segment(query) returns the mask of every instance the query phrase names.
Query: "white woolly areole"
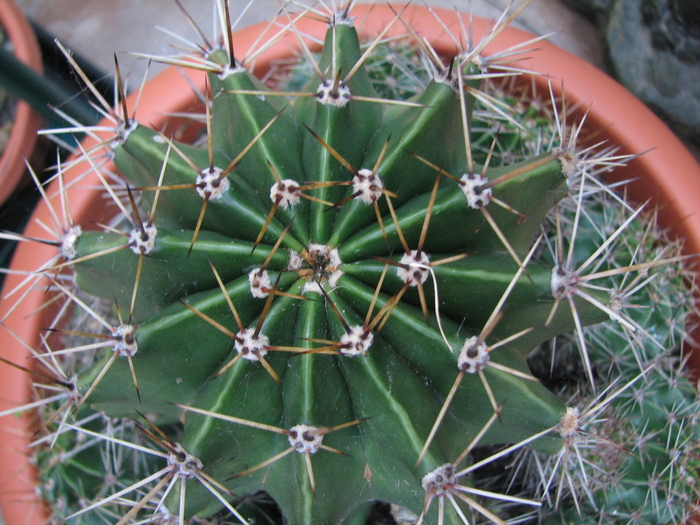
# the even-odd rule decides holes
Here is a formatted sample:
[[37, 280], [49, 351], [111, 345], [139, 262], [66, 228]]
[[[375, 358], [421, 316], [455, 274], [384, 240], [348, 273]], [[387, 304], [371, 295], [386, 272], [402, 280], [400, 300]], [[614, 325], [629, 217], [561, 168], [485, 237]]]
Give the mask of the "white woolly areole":
[[303, 289], [302, 290], [302, 294], [315, 293], [322, 295], [322, 292], [318, 283], [314, 281], [307, 281], [304, 285]]
[[424, 283], [427, 279], [429, 274], [427, 267], [429, 264], [429, 257], [424, 251], [412, 250], [410, 253], [404, 254], [400, 261], [400, 264], [408, 266], [408, 268], [398, 266], [397, 271], [399, 278], [406, 284], [413, 286], [417, 286]]
[[474, 373], [485, 368], [490, 359], [487, 345], [483, 342], [479, 342], [477, 335], [466, 340], [459, 354], [457, 364], [459, 369], [466, 373]]
[[353, 186], [353, 194], [357, 194], [356, 197], [366, 204], [372, 204], [380, 198], [384, 187], [383, 182], [379, 176], [368, 169], [364, 168], [359, 170], [352, 180]]
[[288, 431], [288, 439], [290, 444], [297, 452], [313, 454], [319, 450], [323, 440], [323, 434], [321, 430], [316, 427], [301, 424], [293, 427]]
[[255, 329], [248, 328], [238, 333], [234, 345], [237, 352], [245, 359], [249, 361], [258, 361], [267, 354], [266, 348], [269, 344], [269, 338], [261, 334], [255, 336]]
[[352, 17], [347, 14], [348, 8], [340, 8], [335, 12], [333, 16], [329, 22], [328, 26], [329, 30], [335, 26], [341, 26], [354, 27], [354, 22], [356, 17], [352, 16]]
[[566, 439], [579, 432], [580, 411], [576, 407], [567, 407], [566, 411], [562, 416], [558, 425], [557, 430], [562, 437], [562, 438]]
[[359, 355], [365, 355], [373, 341], [373, 333], [358, 325], [350, 328], [350, 332], [343, 335], [340, 340], [340, 353], [346, 356], [353, 357]]
[[339, 278], [344, 274], [339, 268], [342, 263], [337, 249], [331, 249], [326, 245], [311, 243], [308, 248], [308, 258], [314, 262], [305, 284], [302, 293], [315, 292], [321, 294], [319, 287], [318, 281], [326, 280], [331, 288], [335, 287]]
[[230, 63], [223, 66], [221, 71], [217, 75], [219, 79], [224, 80], [231, 75], [236, 74], [246, 73], [246, 68], [240, 65], [236, 65], [235, 67], [231, 67]]
[[300, 254], [294, 250], [290, 250], [289, 253], [290, 256], [287, 268], [290, 271], [295, 271], [300, 270], [304, 262], [304, 261]]
[[491, 188], [481, 188], [488, 181], [479, 174], [464, 174], [460, 180], [460, 186], [468, 202], [469, 207], [476, 209], [484, 207], [489, 203], [492, 192]]
[[567, 269], [560, 265], [558, 265], [553, 268], [551, 276], [551, 281], [550, 283], [552, 296], [557, 299], [560, 299], [570, 292], [572, 288], [576, 285], [576, 278], [574, 274]]
[[[431, 64], [430, 69], [432, 72], [432, 77], [435, 82], [447, 85], [458, 94], [460, 90], [460, 83], [456, 69], [458, 64], [462, 64], [462, 89], [475, 78], [488, 72], [488, 60], [482, 55], [473, 56], [467, 52], [463, 52], [456, 55], [453, 60], [455, 65], [454, 69], [441, 68], [436, 70]], [[467, 66], [466, 59], [469, 59], [472, 65], [475, 65], [478, 69], [478, 73], [474, 74], [470, 74], [464, 71]]]
[[217, 167], [211, 169], [209, 168], [202, 169], [196, 180], [196, 190], [199, 196], [203, 199], [211, 201], [220, 198], [229, 186], [229, 182], [228, 177], [221, 178], [222, 170]]
[[562, 174], [566, 177], [567, 185], [571, 187], [576, 174], [583, 170], [579, 167], [579, 160], [575, 151], [562, 148], [556, 148], [551, 152], [559, 161], [562, 167]]
[[133, 229], [130, 233], [128, 245], [133, 252], [138, 255], [146, 255], [151, 253], [154, 248], [157, 235], [157, 228], [154, 226], [149, 226], [143, 225], [143, 231], [138, 228]]
[[77, 251], [76, 244], [82, 233], [82, 230], [80, 226], [76, 225], [69, 228], [66, 233], [62, 237], [59, 252], [62, 258], [66, 260], [73, 260], [77, 255]]
[[266, 298], [269, 294], [269, 292], [272, 288], [271, 280], [267, 271], [260, 268], [255, 268], [248, 273], [251, 293], [255, 298]]
[[122, 324], [112, 329], [112, 334], [113, 342], [112, 344], [114, 352], [121, 356], [133, 356], [138, 350], [138, 344], [134, 336], [135, 328], [134, 326], [126, 324]]
[[139, 124], [136, 120], [128, 119], [117, 126], [115, 130], [115, 134], [113, 138], [110, 143], [110, 148], [115, 151], [117, 148], [125, 143], [130, 133], [138, 128]]
[[289, 179], [285, 179], [272, 185], [270, 192], [270, 197], [273, 202], [278, 202], [278, 205], [282, 210], [299, 203], [301, 199], [301, 195], [299, 189], [299, 185], [296, 181]]
[[[619, 316], [624, 308], [626, 298], [625, 293], [621, 290], [612, 290], [610, 293], [610, 300], [608, 306], [613, 313]], [[609, 317], [613, 318], [612, 315]]]
[[347, 85], [340, 81], [339, 80], [337, 88], [335, 88], [335, 80], [329, 80], [324, 80], [319, 86], [316, 93], [317, 100], [324, 105], [328, 105], [340, 108], [345, 107], [351, 98], [351, 93]]
[[190, 478], [196, 476], [203, 468], [203, 463], [196, 457], [186, 452], [182, 446], [178, 443], [174, 443], [174, 450], [169, 453], [168, 459], [168, 463], [176, 468], [178, 475], [182, 478]]
[[455, 468], [453, 464], [449, 463], [440, 466], [423, 477], [421, 484], [426, 493], [436, 496], [440, 496], [451, 491], [452, 487], [458, 482], [455, 475]]

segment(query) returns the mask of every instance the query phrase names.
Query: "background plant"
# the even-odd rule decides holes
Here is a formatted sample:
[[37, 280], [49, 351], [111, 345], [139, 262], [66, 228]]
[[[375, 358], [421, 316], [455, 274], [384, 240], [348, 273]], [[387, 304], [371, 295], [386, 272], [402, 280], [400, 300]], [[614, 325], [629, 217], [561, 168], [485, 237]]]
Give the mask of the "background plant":
[[[505, 451], [474, 460], [475, 445], [503, 444], [506, 452], [522, 452], [526, 444], [554, 455], [587, 436], [561, 425], [567, 406], [531, 377], [525, 359], [531, 349], [578, 325], [604, 320], [612, 311], [590, 306], [568, 272], [552, 286], [552, 260], [542, 265], [529, 261], [543, 221], [553, 207], [552, 251], [563, 254], [564, 197], [571, 193], [577, 211], [598, 169], [621, 161], [608, 151], [598, 154], [574, 145], [581, 129], [567, 125], [567, 110], [554, 110], [555, 134], [547, 138], [528, 124], [543, 113], [495, 100], [478, 87], [486, 76], [508, 72], [498, 55], [476, 67], [471, 60], [479, 54], [470, 46], [444, 61], [422, 47], [430, 79], [413, 106], [389, 103], [371, 84], [346, 11], [331, 15], [329, 35], [306, 94], [325, 84], [326, 98], [292, 93], [274, 96], [238, 66], [251, 64], [254, 52], [237, 61], [228, 41], [194, 62], [209, 73], [208, 141], [196, 150], [134, 123], [117, 109], [113, 156], [128, 186], [104, 179], [128, 224], [89, 233], [65, 224], [60, 257], [44, 268], [55, 289], [96, 324], [97, 343], [70, 342], [64, 351], [52, 337], [36, 352], [55, 378], [50, 387], [65, 401], [52, 418], [58, 426], [44, 438], [53, 444], [44, 485], [57, 513], [73, 514], [69, 521], [122, 519], [197, 520], [228, 510], [230, 522], [242, 522], [252, 512], [271, 512], [260, 490], [272, 496], [289, 522], [365, 521], [374, 499], [398, 504], [433, 522], [467, 522], [470, 512], [498, 522], [470, 486], [477, 471], [501, 459]], [[610, 248], [628, 243], [615, 233], [626, 218], [607, 231], [599, 227], [589, 239], [576, 238], [576, 247], [592, 244], [596, 270], [610, 265]], [[655, 254], [648, 266], [623, 268], [640, 260], [634, 247], [603, 277], [624, 280], [678, 258], [674, 253]], [[97, 364], [69, 375], [58, 356], [82, 355], [99, 347], [112, 348]], [[468, 124], [476, 101], [502, 121], [495, 143], [489, 119], [479, 134], [470, 134]], [[74, 267], [79, 288], [107, 299], [107, 313], [88, 305], [63, 275]], [[485, 498], [533, 510], [540, 502], [530, 496], [500, 494]], [[637, 372], [615, 390], [629, 393], [650, 358], [635, 361]], [[617, 283], [605, 283], [589, 294], [604, 306]], [[598, 369], [589, 364], [581, 375], [594, 393]], [[596, 362], [579, 334], [575, 354]], [[53, 334], [64, 335], [80, 335], [56, 321]], [[573, 272], [589, 258], [566, 260]], [[536, 151], [521, 161], [512, 158], [534, 147]], [[70, 485], [72, 496], [59, 495], [60, 485]], [[286, 31], [299, 35], [291, 16]], [[310, 436], [304, 447], [294, 434]], [[457, 235], [453, 224], [470, 225]], [[226, 4], [218, 4], [226, 26]], [[182, 58], [160, 58], [184, 66]], [[584, 222], [574, 211], [573, 224]], [[103, 173], [96, 159], [91, 168]]]

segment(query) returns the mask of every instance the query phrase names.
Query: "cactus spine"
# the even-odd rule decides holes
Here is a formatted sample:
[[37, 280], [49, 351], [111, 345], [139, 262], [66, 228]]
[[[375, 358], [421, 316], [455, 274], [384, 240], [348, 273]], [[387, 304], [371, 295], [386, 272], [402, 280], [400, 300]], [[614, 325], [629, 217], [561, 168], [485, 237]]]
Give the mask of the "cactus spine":
[[[545, 219], [569, 193], [585, 188], [592, 168], [606, 163], [569, 142], [564, 121], [554, 147], [516, 162], [497, 164], [490, 153], [477, 158], [471, 126], [477, 102], [500, 111], [480, 89], [484, 77], [503, 70], [498, 59], [483, 59], [480, 48], [466, 48], [444, 62], [424, 47], [430, 74], [424, 89], [406, 101], [386, 99], [375, 91], [349, 8], [326, 14], [327, 32], [322, 52], [305, 87], [296, 93], [271, 91], [252, 74], [227, 37], [188, 64], [207, 71], [206, 136], [203, 145], [184, 145], [123, 115], [110, 149], [125, 182], [118, 200], [125, 220], [114, 228], [70, 230], [62, 240], [62, 262], [47, 271], [59, 291], [103, 325], [96, 337], [107, 350], [97, 363], [80, 370], [70, 394], [79, 414], [72, 424], [64, 412], [57, 443], [76, 451], [68, 465], [50, 465], [57, 480], [82, 498], [95, 501], [70, 514], [69, 522], [122, 516], [122, 524], [147, 519], [168, 523], [220, 518], [243, 524], [259, 510], [255, 498], [273, 498], [287, 523], [322, 524], [362, 521], [370, 501], [388, 502], [413, 512], [420, 523], [470, 523], [473, 515], [499, 522], [481, 500], [504, 501], [534, 509], [541, 505], [536, 498], [475, 492], [470, 478], [479, 468], [526, 447], [555, 457], [578, 433], [576, 413], [532, 375], [526, 359], [532, 349], [561, 334], [622, 315], [610, 307], [607, 288], [585, 287], [591, 261], [576, 265], [559, 251], [553, 265], [533, 261]], [[57, 277], [65, 265], [73, 269], [78, 289], [109, 301], [111, 314], [97, 313]], [[134, 455], [131, 473], [112, 485], [89, 483], [114, 467], [121, 454]], [[475, 446], [501, 445], [505, 450], [478, 462], [470, 455]], [[586, 382], [594, 380], [587, 343], [578, 338]], [[79, 449], [83, 440], [107, 442], [111, 455], [98, 458], [93, 448]], [[222, 19], [227, 20], [228, 4], [219, 2]]]

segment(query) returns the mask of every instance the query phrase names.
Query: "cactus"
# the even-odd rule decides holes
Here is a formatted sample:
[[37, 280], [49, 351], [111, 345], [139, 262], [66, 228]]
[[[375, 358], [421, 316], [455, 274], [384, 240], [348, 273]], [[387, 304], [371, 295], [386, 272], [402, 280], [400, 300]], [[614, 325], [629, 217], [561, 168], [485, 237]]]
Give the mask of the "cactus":
[[[599, 391], [609, 390], [610, 394], [601, 400], [584, 381], [562, 381], [562, 375], [582, 376], [562, 367], [562, 359], [571, 354], [571, 341], [560, 341], [556, 363], [548, 372], [546, 381], [567, 385], [565, 394], [587, 413], [584, 430], [589, 432], [588, 444], [595, 447], [586, 454], [589, 496], [581, 497], [580, 508], [560, 504], [558, 510], [544, 513], [548, 523], [593, 523], [603, 519], [609, 522], [652, 523], [684, 523], [688, 521], [689, 509], [697, 509], [698, 489], [697, 479], [700, 436], [700, 403], [696, 389], [682, 371], [686, 331], [692, 321], [688, 314], [694, 311], [692, 276], [676, 265], [653, 269], [627, 281], [616, 296], [635, 305], [627, 314], [638, 328], [638, 333], [630, 333], [619, 323], [605, 323], [587, 328], [585, 336], [592, 361], [596, 363], [596, 381]], [[655, 260], [680, 251], [678, 242], [670, 240], [650, 216], [629, 224], [624, 240], [611, 248], [608, 257], [612, 265], [621, 266], [631, 261]], [[588, 219], [603, 229], [629, 215], [629, 210], [615, 208], [611, 199], [598, 197], [587, 209]], [[568, 484], [551, 460], [534, 452], [529, 459], [542, 495], [542, 479], [550, 479], [553, 485]], [[591, 238], [580, 238], [578, 246], [585, 246]], [[589, 237], [594, 228], [582, 229]], [[618, 353], [618, 348], [628, 348], [626, 353]], [[628, 294], [637, 287], [634, 297]]]
[[[681, 259], [665, 253], [640, 263], [635, 251], [619, 265], [608, 265], [609, 249], [639, 213], [635, 211], [602, 236], [587, 238], [592, 258], [566, 258], [561, 224], [566, 200], [580, 205], [594, 172], [620, 160], [607, 150], [597, 155], [575, 143], [581, 128], [567, 124], [567, 111], [556, 114], [557, 131], [547, 145], [520, 159], [498, 154], [497, 146], [523, 151], [530, 142], [518, 131], [497, 136], [477, 129], [479, 105], [519, 131], [518, 115], [482, 90], [485, 78], [508, 73], [507, 55], [482, 58], [481, 51], [511, 18], [505, 16], [483, 43], [442, 60], [417, 38], [427, 64], [427, 79], [408, 100], [377, 91], [368, 64], [384, 34], [362, 49], [350, 8], [324, 14], [328, 33], [317, 58], [301, 43], [313, 72], [300, 88], [270, 89], [249, 71], [256, 53], [240, 56], [231, 43], [227, 2], [217, 2], [226, 37], [193, 57], [161, 60], [206, 71], [205, 132], [199, 144], [185, 144], [135, 121], [122, 108], [111, 110], [118, 123], [111, 138], [84, 158], [97, 159], [106, 147], [123, 180], [104, 181], [120, 217], [101, 229], [67, 223], [57, 258], [42, 271], [72, 310], [96, 325], [94, 330], [68, 328], [57, 320], [37, 356], [55, 376], [60, 404], [45, 403], [52, 428], [42, 440], [51, 444], [38, 452], [45, 498], [53, 503], [55, 517], [70, 523], [215, 523], [365, 523], [381, 501], [423, 523], [470, 523], [478, 517], [498, 523], [502, 506], [516, 505], [527, 515], [555, 496], [483, 492], [473, 486], [480, 470], [511, 454], [525, 455], [531, 463], [558, 457], [581, 437], [582, 416], [533, 375], [527, 356], [552, 339], [572, 331], [586, 389], [598, 395], [593, 347], [583, 328], [613, 318], [625, 335], [644, 326], [613, 304], [613, 283]], [[612, 400], [634, 391], [644, 365], [609, 396]], [[294, 17], [289, 15], [281, 32], [302, 39]], [[571, 223], [580, 226], [592, 216], [574, 212]], [[548, 262], [539, 255], [547, 243], [556, 255]], [[481, 460], [476, 451], [498, 449]], [[91, 168], [102, 176], [102, 168], [92, 159]], [[542, 232], [553, 215], [557, 225]], [[66, 359], [76, 375], [65, 375]], [[91, 365], [81, 359], [96, 354]]]

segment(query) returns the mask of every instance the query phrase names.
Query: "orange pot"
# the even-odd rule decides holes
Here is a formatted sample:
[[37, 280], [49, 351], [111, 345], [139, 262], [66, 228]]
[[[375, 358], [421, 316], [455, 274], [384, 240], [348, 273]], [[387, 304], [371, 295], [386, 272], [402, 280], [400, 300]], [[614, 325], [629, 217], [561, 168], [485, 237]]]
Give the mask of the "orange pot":
[[[587, 120], [591, 126], [602, 130], [602, 138], [622, 146], [622, 153], [647, 152], [620, 171], [620, 177], [636, 179], [630, 185], [632, 199], [641, 202], [650, 198], [660, 209], [660, 222], [685, 240], [687, 253], [700, 253], [700, 166], [673, 133], [646, 107], [612, 79], [582, 60], [546, 42], [540, 42], [524, 66], [531, 70], [551, 76], [555, 87], [564, 85], [567, 101], [587, 106], [592, 102]], [[46, 511], [34, 494], [36, 476], [28, 461], [28, 445], [32, 437], [30, 417], [0, 419], [0, 452], [8, 454], [0, 459], [0, 500], [8, 525], [41, 523]], [[187, 112], [196, 105], [190, 86], [179, 70], [167, 69], [147, 84], [142, 94], [137, 116], [140, 121], [161, 128], [167, 120], [164, 114]], [[23, 363], [28, 351], [16, 339], [34, 348], [39, 346], [39, 333], [47, 318], [34, 313], [47, 298], [41, 286], [26, 297], [7, 319], [6, 326], [13, 331], [0, 330], [0, 355], [17, 363]], [[454, 51], [454, 45], [443, 28], [425, 8], [414, 6], [406, 9], [401, 17], [421, 36], [426, 36], [438, 52], [448, 55]], [[104, 201], [100, 193], [83, 188], [100, 184], [94, 176], [69, 189], [72, 214], [76, 223], [84, 223], [101, 214]], [[5, 386], [0, 401], [0, 410], [27, 402], [30, 389], [27, 374], [3, 364], [0, 368], [0, 384]], [[377, 35], [394, 17], [394, 11], [387, 5], [361, 6], [353, 8], [362, 35]], [[13, 271], [31, 271], [54, 254], [53, 247], [26, 242], [18, 246], [12, 265]], [[256, 59], [255, 72], [261, 75], [268, 70], [272, 62], [289, 56], [297, 51], [287, 39], [269, 49]], [[488, 47], [487, 52], [497, 52], [532, 38], [530, 34], [509, 27]], [[257, 24], [234, 34], [234, 47], [238, 53], [245, 53], [253, 44], [268, 24]], [[25, 233], [29, 236], [45, 237], [45, 231], [37, 224], [37, 219], [50, 224], [48, 207], [40, 203]], [[298, 22], [299, 32], [321, 38], [326, 28], [316, 21], [304, 19]], [[458, 34], [461, 27], [453, 12], [436, 9], [446, 26]], [[24, 277], [20, 275], [7, 275], [3, 296], [16, 287]], [[473, 24], [477, 38], [487, 31], [490, 22], [475, 17]], [[67, 173], [67, 179], [79, 177], [90, 168], [79, 164]], [[204, 76], [191, 72], [189, 80], [203, 90]], [[0, 304], [0, 320], [4, 317], [13, 302], [6, 300]], [[547, 89], [547, 77], [535, 78], [540, 87]], [[391, 31], [395, 36], [403, 32], [398, 22]], [[692, 364], [697, 370], [700, 360], [697, 355]], [[129, 106], [133, 107], [135, 95], [129, 98]]]
[[[30, 158], [37, 138], [37, 132], [41, 125], [41, 118], [26, 102], [20, 101], [17, 105], [15, 117], [8, 145], [0, 157], [0, 205], [6, 200], [21, 180], [26, 170], [24, 158]], [[17, 5], [11, 0], [0, 0], [0, 24], [5, 30], [14, 47], [15, 56], [20, 60], [38, 72], [43, 70], [41, 55], [38, 44], [32, 28]]]

